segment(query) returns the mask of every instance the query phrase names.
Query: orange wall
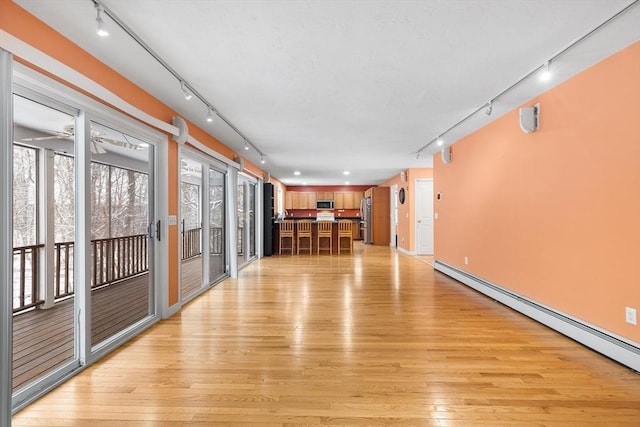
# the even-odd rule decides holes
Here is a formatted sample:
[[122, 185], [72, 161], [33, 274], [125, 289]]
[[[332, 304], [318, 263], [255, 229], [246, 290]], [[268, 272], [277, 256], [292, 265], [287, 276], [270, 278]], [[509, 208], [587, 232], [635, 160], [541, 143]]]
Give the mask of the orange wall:
[[416, 187], [415, 182], [417, 179], [424, 178], [433, 179], [433, 168], [411, 168], [405, 170], [406, 177], [406, 181], [403, 182], [399, 174], [391, 178], [380, 185], [384, 187], [390, 187], [397, 184], [398, 192], [401, 188], [405, 188], [405, 204], [398, 204], [398, 218], [397, 231], [398, 247], [399, 247], [411, 253], [415, 252], [415, 201], [414, 192]]
[[[171, 119], [178, 114], [149, 94], [95, 58], [30, 14], [10, 0], [0, 0], [0, 28], [65, 64], [101, 85], [132, 105], [165, 122], [171, 123]], [[169, 226], [168, 288], [169, 306], [173, 305], [179, 301], [178, 288], [178, 226]], [[169, 138], [168, 161], [166, 167], [168, 174], [168, 215], [178, 215], [178, 153], [177, 144]], [[203, 130], [188, 122], [190, 134], [198, 140], [220, 154], [233, 159], [236, 153]], [[257, 176], [262, 176], [264, 171], [249, 162], [245, 162], [248, 171]], [[24, 63], [19, 57], [15, 59]]]
[[[435, 243], [437, 259], [599, 327], [639, 343], [640, 327], [625, 323], [625, 306], [640, 308], [640, 42], [637, 42], [527, 103], [539, 102], [541, 107], [540, 131], [525, 135], [519, 128], [517, 109], [458, 142], [452, 147], [453, 161], [445, 166], [438, 155], [434, 156], [435, 194], [442, 193], [442, 200], [435, 200], [435, 210], [440, 216], [435, 222]], [[469, 257], [469, 265], [464, 264], [464, 256]]]

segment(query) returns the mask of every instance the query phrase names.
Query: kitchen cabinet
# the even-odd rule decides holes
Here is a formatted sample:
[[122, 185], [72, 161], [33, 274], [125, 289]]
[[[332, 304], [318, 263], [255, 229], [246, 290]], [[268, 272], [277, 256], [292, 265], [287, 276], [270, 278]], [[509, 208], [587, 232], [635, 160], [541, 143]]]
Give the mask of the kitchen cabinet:
[[334, 193], [332, 192], [317, 192], [316, 195], [317, 200], [334, 200]]
[[316, 201], [321, 200], [330, 200], [334, 201], [334, 209], [338, 210], [349, 209], [359, 209], [361, 200], [364, 196], [364, 192], [352, 192], [348, 191], [338, 192], [313, 192], [291, 191], [285, 192], [284, 209], [316, 209]]
[[362, 200], [364, 196], [364, 192], [352, 192], [352, 200], [353, 202], [352, 209], [360, 209], [361, 200]]
[[316, 203], [317, 197], [315, 192], [308, 192], [307, 195], [307, 209], [316, 209]]
[[284, 209], [286, 210], [293, 209], [293, 199], [292, 201], [293, 196], [293, 192], [289, 191], [288, 190], [285, 194]]
[[307, 209], [307, 193], [305, 192], [293, 192], [292, 199], [292, 208], [295, 209]]
[[316, 192], [305, 192], [287, 191], [285, 195], [285, 199], [284, 208], [288, 210], [293, 209], [316, 209]]
[[360, 233], [360, 226], [361, 228], [360, 220], [353, 220], [352, 229], [352, 239], [355, 240], [360, 240], [362, 239]]
[[360, 202], [363, 197], [364, 192], [335, 192], [334, 197], [335, 209], [360, 209]]

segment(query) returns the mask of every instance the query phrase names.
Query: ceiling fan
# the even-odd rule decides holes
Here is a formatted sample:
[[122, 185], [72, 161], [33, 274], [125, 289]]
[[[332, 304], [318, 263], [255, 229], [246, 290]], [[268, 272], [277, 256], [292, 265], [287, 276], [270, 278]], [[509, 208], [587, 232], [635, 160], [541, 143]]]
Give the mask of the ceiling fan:
[[[134, 150], [141, 150], [145, 147], [141, 145], [131, 143], [127, 141], [118, 140], [105, 137], [106, 133], [96, 129], [91, 129], [90, 148], [91, 153], [96, 154], [104, 154], [107, 152], [101, 145], [105, 143], [124, 148]], [[65, 125], [62, 131], [47, 131], [53, 135], [38, 137], [24, 138], [20, 141], [27, 142], [44, 141], [48, 140], [65, 139], [73, 139], [75, 132], [73, 123], [68, 125]], [[122, 136], [126, 139], [126, 135], [122, 134]]]

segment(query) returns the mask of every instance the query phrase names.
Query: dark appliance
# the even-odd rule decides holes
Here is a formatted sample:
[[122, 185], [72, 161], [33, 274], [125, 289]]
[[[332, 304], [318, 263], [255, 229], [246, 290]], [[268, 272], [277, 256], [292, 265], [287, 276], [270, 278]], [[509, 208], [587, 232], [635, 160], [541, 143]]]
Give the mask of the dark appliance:
[[333, 210], [334, 208], [334, 201], [332, 200], [317, 200], [316, 203], [316, 209], [319, 210]]
[[361, 228], [362, 237], [365, 244], [372, 244], [372, 232], [371, 209], [371, 197], [366, 197], [361, 200], [360, 208]]

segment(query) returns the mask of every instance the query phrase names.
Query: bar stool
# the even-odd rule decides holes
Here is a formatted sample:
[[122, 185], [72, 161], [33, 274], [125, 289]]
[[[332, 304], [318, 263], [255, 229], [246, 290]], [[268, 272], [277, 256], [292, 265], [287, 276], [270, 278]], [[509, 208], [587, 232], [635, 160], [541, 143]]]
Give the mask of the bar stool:
[[352, 228], [353, 222], [350, 220], [340, 220], [338, 223], [338, 254], [340, 254], [342, 249], [342, 239], [347, 237], [349, 245], [349, 252], [353, 254], [353, 241]]
[[301, 220], [297, 222], [296, 226], [297, 232], [297, 254], [300, 254], [301, 244], [301, 240], [308, 237], [308, 243], [309, 243], [308, 247], [302, 247], [303, 251], [308, 249], [310, 255], [312, 252], [312, 220]]
[[[279, 254], [282, 254], [282, 249], [291, 250], [292, 256], [294, 249], [293, 250], [294, 243], [294, 220], [282, 220], [279, 224]], [[286, 238], [290, 238], [290, 247], [283, 247], [283, 243]]]
[[318, 221], [317, 244], [317, 252], [319, 255], [321, 250], [327, 250], [326, 248], [322, 249], [320, 245], [321, 238], [329, 238], [329, 247], [328, 249], [331, 255], [332, 253], [332, 227], [333, 223], [329, 221]]

